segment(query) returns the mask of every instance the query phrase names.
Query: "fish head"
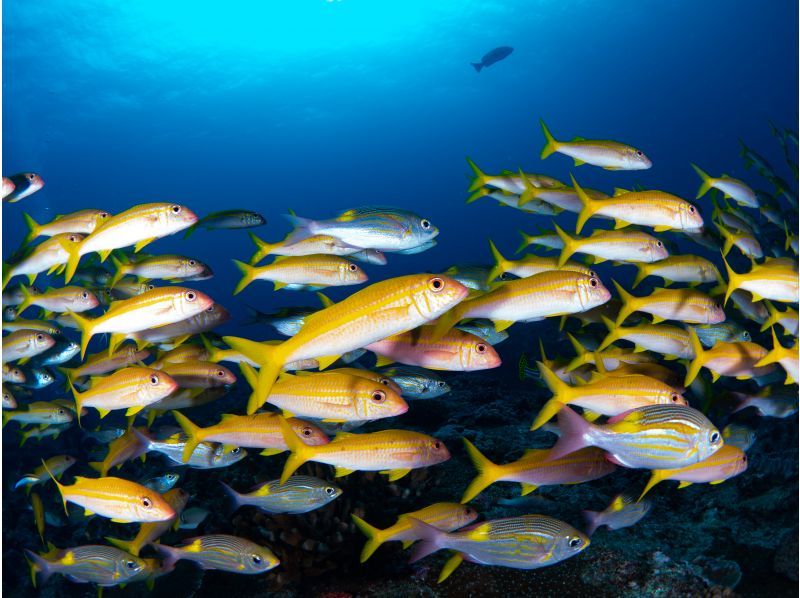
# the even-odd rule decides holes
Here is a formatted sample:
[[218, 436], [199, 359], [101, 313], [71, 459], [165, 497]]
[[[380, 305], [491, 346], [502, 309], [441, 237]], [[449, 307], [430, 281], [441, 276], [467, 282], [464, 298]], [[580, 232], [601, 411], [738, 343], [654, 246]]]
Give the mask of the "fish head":
[[36, 173], [28, 172], [23, 173], [24, 178], [29, 188], [31, 193], [39, 190], [44, 187], [45, 183], [42, 177]]
[[176, 516], [176, 512], [159, 493], [142, 486], [140, 492], [134, 493], [125, 499], [120, 499], [127, 503], [129, 513], [132, 517], [131, 521], [149, 522], [166, 521]]
[[590, 538], [581, 532], [564, 523], [563, 528], [554, 538], [552, 561], [557, 562], [567, 559], [581, 552], [590, 545]]
[[178, 389], [178, 383], [171, 377], [162, 371], [148, 368], [142, 368], [142, 380], [141, 382], [142, 396], [148, 403], [162, 399], [168, 396]]
[[698, 440], [695, 447], [696, 448], [697, 462], [704, 460], [712, 455], [720, 449], [724, 443], [723, 437], [719, 430], [708, 421], [708, 425], [703, 427], [700, 431]]
[[197, 215], [187, 207], [179, 204], [161, 204], [157, 217], [160, 223], [167, 229], [177, 231], [192, 225], [198, 221]]
[[439, 230], [431, 221], [426, 218], [422, 218], [412, 217], [410, 223], [410, 231], [412, 236], [419, 241], [416, 245], [421, 245], [434, 239], [439, 234]]
[[387, 265], [387, 259], [385, 253], [377, 249], [365, 249], [358, 253], [367, 263], [375, 265]]
[[423, 386], [422, 395], [426, 398], [435, 398], [441, 396], [450, 392], [451, 388], [444, 380], [438, 379], [428, 379], [424, 381]]
[[18, 404], [15, 398], [10, 391], [6, 390], [3, 386], [2, 399], [2, 409], [15, 409]]
[[212, 459], [212, 461], [216, 467], [225, 467], [231, 465], [240, 461], [247, 456], [247, 452], [244, 448], [238, 447], [234, 447], [226, 452], [224, 449], [224, 445], [220, 444], [217, 449]]
[[57, 235], [60, 241], [62, 241], [68, 244], [77, 244], [81, 242], [85, 237], [84, 235], [76, 233], [69, 233], [62, 235]]
[[426, 275], [419, 275], [410, 286], [410, 293], [412, 301], [426, 319], [433, 320], [466, 298], [468, 294], [468, 290], [464, 285], [445, 275]]
[[[713, 303], [707, 310], [708, 323], [713, 324], [724, 322], [726, 318], [725, 312], [722, 306], [717, 304], [718, 303]], [[746, 334], [749, 336], [749, 333]]]
[[195, 280], [199, 280], [204, 278], [208, 278], [214, 274], [207, 265], [197, 259], [191, 258], [180, 258], [179, 269], [183, 278], [190, 278]]
[[193, 289], [181, 289], [173, 295], [173, 304], [177, 313], [185, 314], [185, 318], [189, 318], [207, 310], [214, 305], [214, 301], [208, 295]]
[[652, 161], [639, 149], [632, 147], [626, 147], [623, 153], [623, 160], [626, 170], [644, 170], [652, 168]]
[[704, 223], [699, 210], [692, 204], [688, 202], [681, 202], [678, 208], [678, 218], [682, 230], [702, 230]]
[[341, 495], [343, 491], [338, 487], [332, 484], [327, 484], [316, 486], [313, 488], [319, 503], [326, 504], [333, 501]]
[[3, 381], [11, 382], [16, 383], [23, 383], [27, 380], [25, 376], [21, 369], [11, 366], [7, 364], [3, 364]]
[[276, 567], [280, 564], [280, 560], [266, 547], [257, 546], [255, 550], [248, 552], [243, 552], [240, 556], [240, 567], [243, 572], [254, 574], [268, 571]]
[[577, 287], [579, 300], [584, 311], [603, 305], [611, 299], [611, 294], [609, 290], [596, 275], [590, 276], [578, 274], [577, 279]]
[[449, 451], [443, 442], [435, 438], [430, 438], [426, 440], [425, 455], [424, 461], [429, 465], [440, 463], [449, 460], [451, 455]]
[[481, 338], [464, 332], [467, 337], [461, 345], [460, 351], [461, 355], [461, 361], [465, 371], [469, 371], [489, 369], [495, 368], [501, 366], [501, 359], [496, 350], [488, 343]]
[[29, 344], [30, 348], [38, 353], [45, 351], [55, 344], [55, 340], [48, 334], [38, 331], [31, 331], [29, 339]]
[[112, 216], [109, 212], [100, 210], [94, 216], [94, 227], [95, 229], [106, 222]]
[[175, 473], [170, 473], [160, 477], [160, 481], [166, 482], [166, 478], [170, 476], [175, 480], [170, 483], [173, 485], [163, 493], [164, 500], [178, 513], [182, 512], [191, 497], [191, 495], [186, 491], [180, 488], [171, 487], [177, 482], [179, 475]]
[[236, 382], [237, 378], [229, 369], [222, 366], [217, 366], [211, 370], [209, 383], [214, 386], [224, 386], [233, 384]]
[[399, 393], [386, 386], [374, 383], [372, 380], [363, 379], [363, 382], [358, 381], [355, 400], [361, 405], [361, 409], [368, 419], [375, 419], [400, 415], [408, 411], [408, 405], [402, 398]]
[[86, 289], [78, 289], [69, 297], [73, 312], [80, 312], [92, 309], [100, 305], [100, 301], [94, 293]]
[[144, 559], [129, 554], [125, 554], [119, 558], [114, 565], [115, 571], [113, 575], [114, 583], [125, 583], [134, 580], [139, 576], [147, 572], [148, 566]]
[[344, 259], [339, 265], [338, 269], [339, 271], [339, 278], [341, 282], [352, 284], [362, 283], [368, 280], [368, 277], [362, 268], [353, 262]]
[[455, 530], [471, 523], [477, 519], [479, 515], [476, 509], [468, 505], [459, 505], [453, 515], [453, 527]]
[[660, 394], [661, 404], [670, 404], [688, 406], [688, 401], [680, 393], [673, 391], [668, 391]]

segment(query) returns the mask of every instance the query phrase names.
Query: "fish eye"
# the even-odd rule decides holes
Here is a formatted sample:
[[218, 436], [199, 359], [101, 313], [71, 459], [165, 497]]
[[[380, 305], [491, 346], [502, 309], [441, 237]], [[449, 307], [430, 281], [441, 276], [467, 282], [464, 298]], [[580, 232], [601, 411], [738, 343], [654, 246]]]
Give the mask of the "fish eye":
[[213, 304], [206, 309], [206, 312], [213, 313], [215, 310], [215, 305]]
[[675, 393], [671, 395], [671, 400], [674, 402], [678, 402], [680, 398], [678, 394]]
[[710, 436], [710, 441], [713, 443], [715, 443], [719, 440], [720, 436], [718, 432], [717, 431], [713, 431]]
[[476, 350], [478, 353], [482, 353], [486, 352], [487, 348], [485, 344], [481, 343], [480, 343], [476, 345]]
[[335, 489], [332, 487], [326, 487], [325, 490], [326, 494], [330, 495], [331, 496], [335, 493]]
[[304, 427], [303, 429], [302, 427], [301, 433], [306, 437], [310, 437], [312, 434], [312, 429], [309, 427]]
[[594, 277], [591, 277], [589, 282], [591, 287], [597, 287], [599, 283], [598, 279]]
[[159, 378], [158, 376], [154, 374], [155, 375], [151, 375], [150, 379], [150, 383], [153, 385], [157, 385], [159, 382]]
[[65, 410], [63, 408], [59, 408], [57, 411], [58, 416], [59, 415], [63, 415], [65, 414]]
[[136, 562], [131, 560], [127, 560], [125, 564], [126, 564], [127, 568], [132, 570], [136, 568]]
[[36, 341], [42, 342], [43, 340], [44, 342], [44, 336], [41, 334], [37, 334], [36, 337]]
[[433, 442], [433, 448], [438, 450], [439, 449], [442, 447], [442, 443], [439, 441], [437, 440]]
[[656, 244], [657, 248], [658, 246], [659, 248], [663, 246], [663, 243], [661, 241], [657, 241]]
[[142, 506], [148, 509], [152, 507], [152, 500], [148, 497], [143, 497], [141, 500]]
[[431, 228], [431, 223], [427, 219], [423, 219], [420, 223], [421, 227], [425, 230], [427, 230]]
[[176, 474], [167, 474], [167, 479], [170, 481], [174, 480], [177, 478]]
[[439, 292], [445, 287], [444, 280], [438, 277], [434, 277], [428, 281], [428, 286], [430, 290], [434, 292]]
[[76, 235], [73, 234], [68, 237], [71, 242], [77, 242], [78, 239]]
[[573, 537], [569, 539], [568, 543], [569, 547], [574, 548], [580, 545], [581, 541], [579, 537]]
[[102, 218], [107, 218], [111, 215], [109, 213], [105, 212], [100, 212], [99, 217]]
[[597, 273], [592, 270], [589, 270], [589, 276], [592, 277], [597, 277]]
[[695, 214], [696, 210], [694, 206], [690, 206], [689, 208], [689, 212], [693, 214], [694, 212]]
[[252, 560], [255, 565], [261, 565], [262, 561], [262, 559], [260, 556], [256, 555], [252, 555]]
[[81, 294], [81, 297], [84, 299], [88, 299], [88, 295], [89, 296], [87, 291], [83, 291]]
[[464, 510], [464, 515], [469, 516], [472, 514], [472, 509], [468, 507], [467, 506]]
[[643, 156], [643, 152], [639, 150], [637, 150], [636, 153], [637, 156], [641, 157]]
[[386, 393], [381, 390], [377, 390], [372, 393], [372, 400], [376, 403], [380, 403], [384, 402], [386, 398]]
[[749, 341], [751, 337], [749, 332], [745, 331], [744, 331], [742, 336], [744, 340]]
[[351, 264], [353, 263], [349, 264], [348, 269], [353, 272], [357, 271], [358, 268], [356, 264]]
[[445, 382], [443, 381], [438, 381], [437, 384], [438, 387], [443, 388], [445, 387]]
[[218, 377], [223, 377], [225, 376], [225, 372], [223, 370], [219, 370], [216, 372]]
[[181, 207], [180, 205], [172, 205], [170, 209], [174, 214], [178, 214], [180, 213], [182, 208]]
[[188, 265], [190, 266], [194, 266], [196, 265], [196, 261], [192, 259], [188, 261]]
[[146, 288], [148, 289], [146, 290], [154, 290], [156, 288], [155, 285], [151, 284], [148, 284]]
[[185, 294], [187, 301], [192, 302], [196, 299], [197, 294], [193, 291], [189, 291]]
[[745, 463], [747, 462], [747, 458], [746, 454], [743, 454], [742, 457], [742, 462]]
[[235, 455], [239, 453], [241, 450], [241, 448], [239, 447], [234, 447], [236, 448], [232, 449], [231, 454]]

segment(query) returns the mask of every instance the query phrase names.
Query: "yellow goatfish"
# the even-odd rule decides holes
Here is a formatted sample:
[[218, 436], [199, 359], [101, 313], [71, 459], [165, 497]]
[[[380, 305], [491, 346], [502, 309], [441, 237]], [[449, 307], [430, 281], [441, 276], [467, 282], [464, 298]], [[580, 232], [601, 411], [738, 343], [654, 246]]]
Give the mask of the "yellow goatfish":
[[636, 297], [624, 290], [619, 284], [612, 280], [622, 302], [622, 306], [616, 320], [616, 326], [620, 326], [628, 316], [638, 311], [650, 314], [654, 324], [667, 320], [675, 320], [688, 323], [713, 324], [725, 321], [726, 316], [722, 308], [709, 296], [699, 291], [692, 289], [669, 289], [657, 288], [647, 297]]
[[76, 233], [80, 235], [88, 235], [112, 216], [109, 212], [97, 209], [85, 209], [68, 214], [58, 215], [47, 224], [39, 225], [28, 213], [22, 213], [30, 232], [22, 243], [26, 245], [39, 236], [53, 237], [62, 234]]
[[743, 380], [768, 374], [775, 369], [774, 365], [756, 365], [769, 353], [766, 349], [755, 343], [746, 341], [729, 343], [720, 341], [705, 351], [694, 329], [690, 328], [689, 332], [691, 344], [696, 356], [688, 365], [684, 384], [687, 388], [697, 376], [703, 366], [711, 372], [713, 382], [721, 376], [728, 376]]
[[541, 153], [542, 160], [554, 153], [561, 153], [574, 159], [575, 166], [586, 164], [597, 166], [609, 170], [642, 170], [651, 168], [652, 163], [642, 151], [634, 147], [614, 141], [604, 140], [590, 140], [580, 137], [576, 137], [570, 142], [557, 141], [552, 135], [543, 120], [539, 120], [546, 139], [546, 143]]
[[274, 282], [274, 290], [296, 285], [319, 287], [340, 286], [359, 284], [366, 281], [368, 277], [358, 265], [344, 258], [334, 255], [310, 255], [306, 256], [280, 256], [275, 258], [272, 263], [262, 266], [253, 266], [237, 260], [233, 261], [242, 273], [242, 278], [234, 290], [234, 295], [239, 293], [255, 280], [266, 280]]
[[170, 395], [179, 385], [169, 376], [161, 371], [150, 368], [132, 366], [117, 371], [107, 377], [92, 377], [90, 389], [80, 394], [73, 385], [72, 389], [80, 423], [80, 412], [83, 407], [94, 407], [99, 412], [101, 419], [113, 410], [125, 409], [128, 416], [136, 414], [145, 407]]
[[754, 301], [760, 301], [764, 299], [789, 303], [796, 303], [800, 295], [800, 285], [797, 265], [794, 261], [768, 260], [761, 264], [754, 264], [748, 273], [735, 273], [723, 256], [728, 279], [724, 303], [726, 304], [732, 293], [739, 288], [751, 293]]
[[608, 260], [613, 260], [623, 262], [656, 262], [667, 258], [669, 254], [662, 241], [644, 232], [628, 230], [596, 230], [588, 237], [571, 236], [554, 224], [556, 232], [563, 243], [558, 262], [562, 266], [575, 253], [582, 253], [592, 256], [595, 264]]
[[26, 275], [30, 286], [34, 283], [39, 273], [46, 272], [50, 274], [56, 272], [68, 261], [69, 254], [62, 245], [71, 243], [76, 244], [83, 240], [83, 235], [72, 233], [65, 233], [54, 236], [38, 245], [23, 259], [13, 264], [3, 264], [3, 289], [7, 286], [10, 279], [19, 275]]
[[635, 352], [652, 351], [663, 354], [667, 360], [680, 358], [685, 359], [692, 359], [695, 355], [690, 345], [689, 334], [685, 329], [680, 327], [662, 324], [651, 324], [647, 323], [626, 327], [617, 326], [608, 318], [602, 316], [603, 321], [608, 329], [608, 334], [596, 350], [601, 351], [613, 343], [621, 339], [629, 341], [635, 345]]
[[158, 541], [160, 537], [172, 527], [176, 528], [179, 523], [179, 518], [190, 498], [189, 493], [179, 488], [172, 488], [162, 495], [167, 504], [173, 509], [175, 514], [172, 518], [161, 521], [143, 523], [134, 539], [127, 541], [115, 538], [106, 537], [107, 541], [118, 548], [138, 557], [142, 548]]
[[24, 298], [18, 309], [19, 314], [32, 305], [40, 307], [47, 312], [54, 312], [61, 313], [68, 312], [75, 313], [89, 310], [99, 305], [99, 300], [94, 293], [84, 288], [75, 286], [68, 286], [60, 288], [47, 288], [44, 293], [32, 294], [24, 285], [21, 289]]
[[51, 348], [55, 343], [53, 337], [46, 333], [41, 331], [24, 329], [19, 329], [2, 338], [2, 364], [19, 360], [22, 365], [32, 357], [37, 355]]
[[785, 384], [794, 384], [800, 377], [798, 370], [800, 366], [800, 354], [798, 350], [798, 344], [796, 340], [793, 346], [790, 348], [783, 347], [780, 343], [773, 326], [772, 331], [773, 348], [754, 365], [757, 367], [762, 367], [770, 364], [777, 363], [783, 368], [786, 374]]
[[465, 286], [444, 275], [417, 274], [394, 278], [373, 284], [336, 303], [306, 317], [303, 327], [296, 335], [275, 346], [236, 337], [222, 337], [226, 343], [260, 365], [257, 388], [248, 405], [248, 414], [252, 414], [267, 395], [283, 366], [290, 362], [305, 359], [318, 359], [320, 369], [325, 369], [343, 354], [392, 335], [407, 331], [436, 318], [466, 298], [468, 291]]
[[134, 245], [135, 253], [156, 239], [176, 233], [189, 227], [199, 219], [190, 209], [177, 204], [163, 203], [152, 203], [138, 205], [107, 219], [82, 241], [77, 245], [64, 247], [70, 254], [65, 274], [65, 282], [69, 282], [73, 277], [81, 257], [93, 252], [99, 253], [101, 262], [105, 261], [112, 250]]
[[650, 276], [662, 277], [665, 287], [669, 287], [673, 282], [687, 283], [692, 287], [703, 283], [722, 282], [721, 274], [715, 265], [710, 261], [700, 256], [694, 255], [674, 255], [653, 263], [639, 263], [634, 264], [637, 268], [637, 273], [631, 288], [636, 288], [641, 281]]
[[553, 270], [568, 270], [582, 273], [589, 276], [597, 276], [595, 272], [586, 266], [577, 262], [568, 260], [560, 266], [557, 257], [551, 256], [547, 257], [534, 255], [526, 255], [518, 260], [507, 260], [500, 252], [490, 239], [489, 244], [495, 263], [487, 278], [487, 283], [490, 283], [505, 273], [509, 273], [521, 278], [526, 278], [544, 271]]
[[730, 177], [724, 174], [719, 177], [711, 177], [697, 166], [694, 164], [690, 165], [700, 177], [702, 182], [697, 194], [697, 199], [703, 197], [706, 193], [712, 189], [716, 189], [722, 192], [725, 198], [731, 198], [740, 205], [752, 208], [759, 208], [759, 202], [755, 192], [743, 181]]

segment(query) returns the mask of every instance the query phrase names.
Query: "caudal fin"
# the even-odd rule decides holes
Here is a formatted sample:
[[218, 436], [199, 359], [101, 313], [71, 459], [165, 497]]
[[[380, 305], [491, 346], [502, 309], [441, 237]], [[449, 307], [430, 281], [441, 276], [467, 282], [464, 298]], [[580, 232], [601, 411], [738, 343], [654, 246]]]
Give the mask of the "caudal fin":
[[638, 298], [629, 293], [620, 285], [616, 281], [612, 279], [612, 283], [616, 289], [622, 304], [616, 319], [615, 326], [618, 327], [624, 322], [626, 318], [638, 310]]
[[411, 554], [409, 562], [413, 563], [443, 548], [442, 542], [446, 538], [447, 534], [435, 527], [412, 517], [407, 517], [406, 520], [411, 526], [414, 534], [420, 541], [416, 544]]
[[510, 265], [510, 262], [504, 258], [495, 245], [492, 240], [489, 240], [490, 249], [494, 260], [494, 265], [490, 271], [487, 278], [487, 283], [491, 283], [509, 269]]
[[554, 396], [546, 403], [537, 415], [530, 429], [535, 430], [539, 428], [555, 416], [568, 402], [571, 387], [563, 381], [547, 366], [541, 362], [537, 362], [542, 379]]
[[367, 540], [362, 550], [360, 557], [360, 562], [364, 564], [370, 557], [382, 544], [385, 540], [385, 536], [380, 532], [383, 532], [355, 515], [351, 514], [351, 517], [356, 526], [367, 538]]
[[139, 553], [141, 549], [141, 545], [138, 544], [135, 539], [127, 541], [116, 538], [110, 537], [105, 537], [106, 541], [118, 548], [135, 556], [139, 556]]
[[637, 273], [634, 279], [632, 284], [632, 288], [636, 288], [643, 280], [649, 276], [648, 268], [646, 267], [645, 263], [639, 262], [637, 263], [633, 263], [637, 268]]
[[27, 245], [34, 239], [39, 236], [40, 227], [38, 223], [27, 213], [23, 213], [23, 217], [27, 226], [29, 231], [22, 243], [23, 246]]
[[554, 223], [555, 232], [562, 241], [564, 245], [560, 253], [558, 263], [559, 267], [563, 266], [575, 252], [577, 248], [577, 243], [578, 239], [572, 237], [560, 228], [557, 224]]
[[652, 470], [651, 475], [649, 479], [638, 500], [641, 501], [648, 492], [656, 485], [665, 479], [666, 479], [669, 474], [669, 470]]
[[601, 351], [619, 339], [619, 331], [614, 322], [604, 315], [601, 315], [601, 319], [607, 328], [608, 332], [606, 336], [597, 348], [597, 351]]
[[537, 198], [538, 189], [533, 184], [528, 176], [520, 168], [519, 174], [523, 187], [523, 191], [520, 195], [518, 206], [522, 207], [531, 201]]
[[468, 439], [464, 438], [463, 441], [469, 457], [479, 474], [474, 478], [465, 491], [460, 502], [466, 503], [473, 499], [486, 488], [498, 480], [502, 473], [502, 466], [495, 464], [483, 455]]
[[589, 445], [585, 437], [586, 432], [590, 430], [592, 425], [579, 415], [568, 406], [564, 406], [558, 413], [558, 426], [560, 431], [560, 435], [556, 443], [550, 450], [547, 455], [546, 460], [550, 461], [563, 457]]
[[540, 156], [542, 160], [546, 158], [558, 150], [558, 141], [554, 138], [546, 125], [542, 119], [540, 119], [540, 124], [546, 140], [545, 146], [542, 150]]
[[576, 229], [576, 233], [579, 234], [587, 220], [601, 209], [603, 202], [591, 199], [580, 186], [572, 174], [570, 174], [571, 181], [578, 197], [580, 199], [582, 206], [577, 218]]
[[65, 312], [72, 318], [81, 333], [81, 359], [84, 359], [87, 347], [93, 335], [92, 328], [93, 320], [85, 317], [80, 314], [69, 311]]
[[723, 304], [723, 308], [727, 303], [727, 302], [734, 291], [738, 289], [743, 281], [743, 275], [738, 274], [731, 268], [724, 255], [723, 254], [722, 259], [725, 267], [728, 280], [726, 286], [725, 294]]
[[177, 561], [181, 560], [183, 551], [179, 548], [169, 546], [158, 543], [151, 545], [163, 556], [161, 566], [162, 570], [171, 570]]
[[238, 294], [251, 283], [255, 280], [256, 268], [238, 260], [232, 260], [242, 274], [242, 277], [234, 289], [233, 296]]
[[202, 440], [202, 428], [196, 425], [184, 415], [178, 411], [172, 411], [172, 415], [178, 424], [187, 436], [187, 440], [182, 455], [182, 462], [187, 464], [195, 450]]
[[249, 262], [252, 265], [256, 264], [270, 254], [280, 243], [275, 243], [271, 244], [264, 241], [252, 232], [248, 232], [250, 238], [256, 246], [256, 250]]
[[686, 375], [683, 386], [688, 388], [691, 383], [698, 375], [705, 361], [705, 352], [697, 334], [693, 327], [688, 327], [688, 330], [691, 348], [694, 353], [694, 358], [688, 363]]
[[696, 165], [692, 163], [691, 166], [700, 177], [702, 182], [695, 199], [698, 199], [704, 196], [711, 189], [714, 182], [713, 178], [711, 177], [705, 172]]
[[285, 484], [292, 474], [301, 466], [312, 458], [314, 454], [313, 446], [307, 445], [300, 440], [284, 417], [279, 416], [279, 423], [284, 440], [291, 453], [285, 464], [280, 480], [280, 484]]
[[479, 73], [482, 69], [484, 67], [483, 63], [470, 63], [476, 71], [477, 72]]
[[229, 514], [233, 514], [235, 511], [239, 509], [242, 504], [241, 495], [232, 488], [223, 482], [220, 482], [225, 492], [229, 499], [229, 506], [228, 510]]
[[114, 269], [114, 273], [110, 282], [109, 283], [109, 287], [113, 289], [119, 281], [123, 278], [130, 268], [129, 264], [125, 263], [122, 259], [118, 258], [116, 255], [112, 254], [111, 259]]
[[479, 168], [471, 158], [467, 156], [466, 159], [474, 174], [474, 177], [468, 191], [471, 193], [481, 189], [487, 183], [488, 179], [487, 175]]
[[[284, 364], [284, 358], [280, 350], [281, 345], [269, 345], [237, 337], [223, 337], [224, 341], [235, 350], [240, 352], [252, 361], [259, 364], [260, 368], [255, 386], [248, 405], [248, 414], [253, 414], [266, 399]], [[240, 367], [246, 365], [242, 363]]]
[[583, 510], [582, 514], [586, 522], [585, 534], [590, 537], [596, 530], [598, 526], [598, 520], [601, 514], [602, 513], [594, 511], [588, 510]]
[[26, 560], [29, 565], [33, 587], [36, 588], [38, 583], [44, 583], [53, 574], [48, 561], [37, 554], [27, 549], [24, 550]]
[[303, 240], [315, 234], [313, 230], [314, 221], [311, 219], [300, 217], [293, 214], [284, 214], [284, 216], [295, 228], [286, 238], [284, 243], [289, 244], [293, 244]]

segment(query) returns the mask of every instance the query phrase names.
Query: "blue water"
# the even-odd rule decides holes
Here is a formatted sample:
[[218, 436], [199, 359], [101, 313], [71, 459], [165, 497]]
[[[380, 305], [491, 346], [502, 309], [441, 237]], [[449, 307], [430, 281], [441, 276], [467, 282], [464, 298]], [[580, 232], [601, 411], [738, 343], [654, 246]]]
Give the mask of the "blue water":
[[[23, 210], [41, 224], [59, 214], [93, 206], [117, 213], [141, 202], [166, 201], [186, 204], [201, 216], [220, 209], [243, 208], [263, 213], [269, 223], [254, 232], [269, 242], [279, 240], [291, 229], [281, 215], [291, 208], [301, 216], [325, 218], [359, 205], [392, 205], [418, 212], [441, 229], [435, 249], [418, 255], [390, 256], [388, 267], [364, 266], [373, 281], [404, 273], [439, 270], [456, 263], [489, 263], [488, 237], [510, 256], [520, 240], [516, 231], [549, 225], [549, 218], [524, 215], [486, 199], [465, 205], [469, 155], [487, 172], [521, 168], [567, 180], [572, 171], [582, 185], [604, 189], [641, 185], [693, 199], [699, 182], [689, 163], [749, 181], [756, 188], [770, 189], [767, 182], [742, 166], [738, 138], [760, 151], [786, 180], [793, 180], [767, 121], [797, 130], [798, 8], [794, 2], [705, 1], [643, 2], [612, 1], [376, 2], [367, 0], [213, 3], [184, 1], [8, 0], [3, 4], [3, 174], [36, 171], [47, 181], [44, 189], [19, 204], [3, 204], [2, 249], [5, 260], [24, 238]], [[218, 331], [241, 334], [244, 304], [267, 311], [284, 305], [317, 303], [310, 293], [273, 293], [270, 284], [257, 282], [235, 299], [230, 294], [239, 276], [230, 259], [249, 258], [254, 248], [243, 231], [201, 231], [185, 241], [178, 235], [155, 242], [147, 250], [195, 256], [212, 266], [216, 277], [193, 285], [226, 306], [235, 318]], [[643, 172], [608, 172], [587, 166], [575, 168], [565, 156], [538, 158], [543, 142], [538, 119], [543, 118], [557, 138], [611, 138], [643, 148], [655, 166]], [[470, 65], [495, 46], [514, 46], [510, 57], [477, 74]], [[503, 354], [510, 372], [519, 354], [516, 349]], [[328, 292], [335, 301], [349, 295], [352, 287]], [[633, 268], [613, 271], [616, 278], [633, 277]]]

